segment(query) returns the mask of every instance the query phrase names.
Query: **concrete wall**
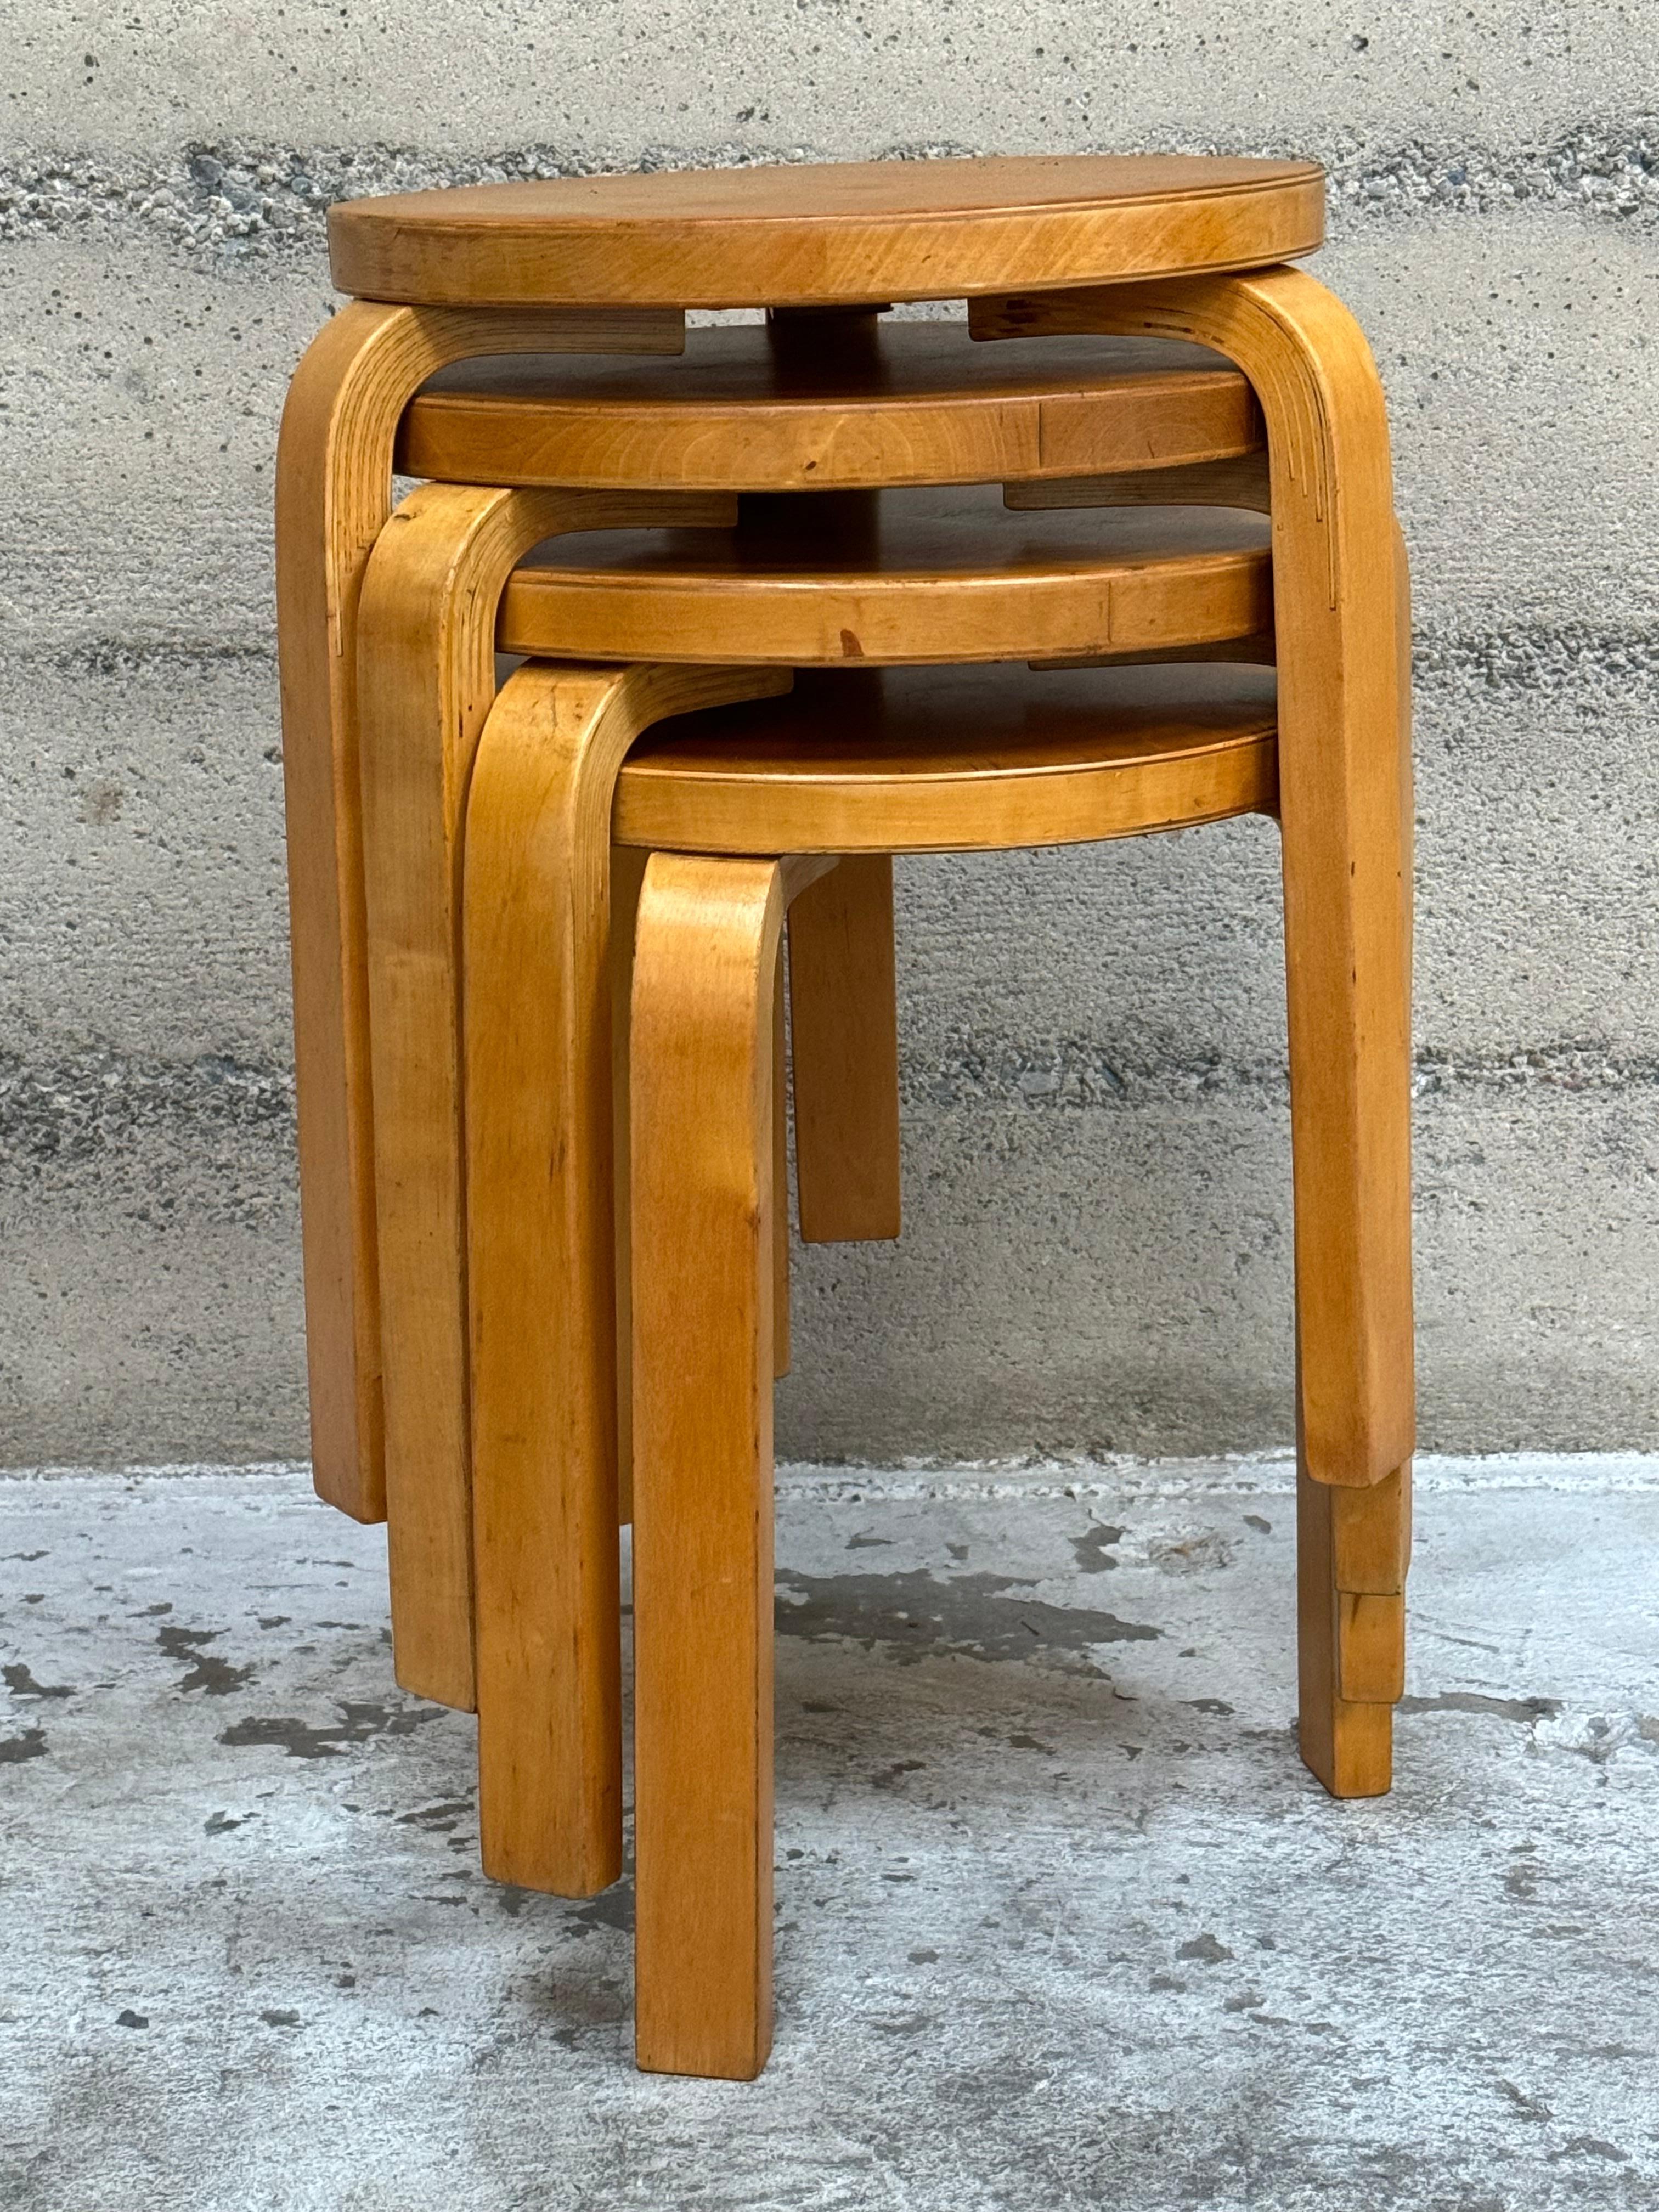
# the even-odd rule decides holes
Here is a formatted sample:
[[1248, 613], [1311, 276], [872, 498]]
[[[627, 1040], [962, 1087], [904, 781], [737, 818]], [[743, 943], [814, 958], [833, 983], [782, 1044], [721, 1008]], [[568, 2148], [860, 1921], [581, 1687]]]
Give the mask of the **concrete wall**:
[[[0, 873], [0, 1462], [283, 1455], [305, 1448], [268, 509], [275, 428], [287, 374], [329, 306], [321, 214], [335, 194], [526, 172], [787, 155], [1165, 147], [1317, 154], [1333, 168], [1332, 243], [1318, 264], [1371, 330], [1395, 406], [1401, 500], [1417, 567], [1419, 699], [1419, 1250], [1425, 1441], [1452, 1449], [1659, 1443], [1654, 1361], [1659, 1097], [1655, 763], [1659, 745], [1659, 67], [1638, 0], [1316, 8], [1302, 0], [1139, 0], [1025, 9], [1006, 0], [629, 0], [455, 12], [423, 0], [233, 8], [178, 0], [118, 24], [104, 7], [5, 5], [0, 221], [6, 527], [0, 556], [6, 865]], [[901, 881], [909, 1231], [900, 1247], [806, 1255], [779, 1441], [800, 1455], [1206, 1449], [1278, 1443], [1289, 1436], [1289, 1241], [1281, 984], [1272, 832], [1249, 824], [1066, 855], [908, 864]]]

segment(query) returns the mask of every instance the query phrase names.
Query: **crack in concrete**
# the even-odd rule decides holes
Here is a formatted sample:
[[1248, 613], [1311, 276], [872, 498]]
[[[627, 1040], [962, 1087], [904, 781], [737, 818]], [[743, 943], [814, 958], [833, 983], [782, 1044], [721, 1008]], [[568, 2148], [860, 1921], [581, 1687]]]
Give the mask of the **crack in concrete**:
[[37, 1681], [27, 1665], [20, 1662], [4, 1666], [0, 1671], [0, 1675], [12, 1696], [51, 1700], [67, 1698], [77, 1694], [75, 1686], [67, 1685], [44, 1685]]
[[204, 678], [228, 670], [247, 668], [275, 674], [278, 653], [274, 636], [239, 641], [182, 638], [91, 639], [81, 643], [34, 649], [26, 647], [0, 652], [0, 672], [22, 674], [44, 671], [73, 678]]
[[[473, 184], [698, 167], [732, 168], [823, 158], [811, 145], [758, 146], [728, 141], [706, 147], [650, 147], [629, 157], [613, 149], [586, 151], [544, 143], [459, 157], [408, 147], [308, 148], [230, 141], [191, 146], [167, 161], [109, 160], [85, 151], [41, 152], [0, 167], [0, 237], [14, 239], [80, 233], [94, 224], [137, 223], [191, 252], [236, 259], [319, 247], [328, 207], [343, 198]], [[1477, 216], [1517, 205], [1543, 204], [1613, 219], [1659, 216], [1659, 118], [1585, 118], [1534, 146], [1438, 145], [1420, 139], [1387, 148], [1346, 135], [1311, 149], [1327, 162], [1332, 222], [1443, 212]], [[937, 158], [990, 149], [930, 142], [890, 146], [878, 159]], [[1243, 143], [1191, 138], [1170, 150], [1235, 154], [1258, 150]]]
[[341, 1719], [332, 1725], [315, 1726], [293, 1717], [251, 1717], [235, 1723], [220, 1734], [216, 1741], [227, 1747], [279, 1747], [290, 1757], [307, 1759], [343, 1756], [347, 1747], [369, 1741], [383, 1735], [394, 1737], [410, 1735], [416, 1728], [444, 1717], [442, 1707], [339, 1702]]
[[169, 1658], [188, 1662], [188, 1671], [174, 1686], [180, 1693], [200, 1690], [213, 1697], [230, 1695], [245, 1686], [257, 1672], [252, 1664], [237, 1668], [204, 1649], [224, 1632], [193, 1630], [170, 1624], [157, 1630], [157, 1647]]

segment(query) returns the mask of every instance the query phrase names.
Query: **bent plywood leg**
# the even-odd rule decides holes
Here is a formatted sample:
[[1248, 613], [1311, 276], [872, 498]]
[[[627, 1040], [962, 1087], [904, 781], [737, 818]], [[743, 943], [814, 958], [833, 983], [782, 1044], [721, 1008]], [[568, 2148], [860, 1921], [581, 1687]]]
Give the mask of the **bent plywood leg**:
[[510, 570], [534, 543], [563, 530], [633, 522], [729, 520], [729, 501], [430, 485], [417, 490], [386, 523], [368, 564], [358, 608], [359, 706], [383, 1415], [394, 1657], [401, 1685], [451, 1706], [471, 1707], [474, 1693], [458, 965], [463, 817], [474, 750], [494, 696], [495, 610]]
[[788, 946], [799, 1215], [802, 1237], [809, 1243], [896, 1238], [901, 1224], [896, 1012], [893, 957], [893, 878], [889, 855], [851, 855], [799, 896], [789, 913]]
[[636, 2057], [644, 2069], [746, 2079], [758, 2073], [770, 2049], [772, 1914], [772, 1004], [784, 894], [781, 864], [654, 854], [641, 896], [635, 969], [633, 1059], [636, 1953]]
[[305, 1289], [313, 1477], [320, 1496], [363, 1522], [384, 1519], [374, 1165], [359, 780], [356, 623], [364, 569], [390, 510], [395, 440], [404, 407], [422, 382], [447, 363], [474, 355], [571, 349], [678, 353], [684, 346], [684, 316], [666, 310], [456, 311], [355, 302], [335, 314], [300, 363], [284, 406], [276, 477], [276, 565]]
[[1409, 1202], [1408, 919], [1396, 556], [1385, 409], [1373, 359], [1343, 305], [1304, 272], [1281, 270], [971, 303], [969, 326], [984, 337], [1089, 329], [1194, 339], [1230, 356], [1249, 375], [1261, 405], [1269, 455], [1295, 1156], [1296, 1250], [1305, 1467], [1316, 1481], [1363, 1487], [1387, 1478], [1411, 1455], [1414, 1431]]
[[772, 1026], [779, 936], [788, 897], [835, 863], [824, 859], [778, 862], [657, 854], [648, 866], [640, 905], [635, 969], [632, 1120], [635, 1259], [636, 2057], [647, 2069], [749, 2079], [763, 2065], [771, 2039], [772, 1765]]
[[646, 665], [583, 671], [531, 663], [508, 679], [477, 745], [467, 811], [464, 906], [467, 1280], [471, 1308], [471, 1475], [481, 1845], [485, 1871], [497, 1880], [563, 1894], [588, 1894], [617, 1878], [621, 1856], [612, 1108], [610, 825], [615, 775], [635, 735], [663, 716], [755, 694], [765, 672]]
[[[1369, 1487], [1338, 1486], [1322, 1480], [1305, 1451], [1306, 1423], [1299, 1419], [1297, 1555], [1300, 1750], [1306, 1765], [1334, 1796], [1346, 1798], [1387, 1794], [1392, 1781], [1393, 1709], [1404, 1693], [1407, 1573], [1411, 1547], [1412, 1468], [1409, 1458]], [[1383, 921], [1395, 931], [1396, 991], [1402, 1006], [1409, 1006], [1412, 962], [1411, 866], [1413, 832], [1411, 746], [1411, 638], [1409, 571], [1403, 537], [1395, 523], [1389, 533], [1395, 586], [1393, 605], [1395, 663], [1395, 798], [1400, 823], [1398, 893], [1384, 908]], [[1292, 1043], [1292, 1112], [1299, 1082], [1304, 1097], [1297, 1141], [1307, 1145], [1307, 1121], [1322, 1108], [1318, 1071], [1304, 1047], [1300, 1066]], [[1395, 1052], [1379, 1055], [1375, 1079], [1403, 1091], [1409, 1078], [1399, 1063], [1407, 1056], [1396, 1042]], [[1388, 939], [1373, 939], [1373, 959], [1388, 966]], [[1408, 1217], [1408, 1186], [1395, 1200]], [[1312, 1015], [1317, 1054], [1322, 1009]]]

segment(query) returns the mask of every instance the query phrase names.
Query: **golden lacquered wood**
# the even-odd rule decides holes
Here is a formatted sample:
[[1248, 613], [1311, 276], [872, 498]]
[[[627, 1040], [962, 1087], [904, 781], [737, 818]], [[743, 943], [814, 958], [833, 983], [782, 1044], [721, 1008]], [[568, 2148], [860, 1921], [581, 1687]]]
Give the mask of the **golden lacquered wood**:
[[490, 314], [353, 303], [332, 318], [296, 369], [283, 411], [276, 483], [276, 570], [307, 1338], [313, 1482], [322, 1498], [362, 1522], [385, 1518], [379, 1303], [359, 768], [356, 629], [358, 599], [370, 552], [391, 511], [393, 442], [406, 400], [436, 371], [468, 354], [560, 350], [678, 352], [684, 319], [677, 311], [524, 312]]
[[1133, 505], [1189, 504], [1240, 507], [1268, 514], [1271, 507], [1270, 471], [1265, 450], [1235, 458], [1204, 461], [1152, 471], [1138, 470], [1011, 483], [1005, 486], [1005, 504], [1017, 511]]
[[[419, 1694], [465, 1708], [473, 1704], [473, 1608], [471, 1582], [459, 952], [463, 822], [474, 752], [495, 692], [495, 613], [502, 581], [528, 544], [572, 524], [721, 514], [721, 503], [709, 497], [429, 486], [419, 488], [385, 526], [366, 569], [359, 607], [361, 763], [383, 1407], [394, 1654], [399, 1683]], [[715, 684], [699, 703], [750, 695], [754, 678]]]
[[1415, 1425], [1410, 1211], [1410, 827], [1408, 576], [1394, 516], [1386, 406], [1364, 336], [1342, 303], [1303, 273], [1285, 268], [1242, 276], [984, 302], [969, 314], [983, 337], [1104, 330], [1180, 337], [1213, 345], [1239, 363], [1259, 392], [1267, 433], [1280, 680], [1280, 775], [1292, 1108], [1298, 1332], [1298, 1456], [1303, 1475], [1301, 1753], [1336, 1795], [1367, 1795], [1389, 1786], [1389, 1705], [1344, 1693], [1342, 1594], [1328, 1563], [1330, 1515], [1316, 1486], [1386, 1485], [1410, 1460]]
[[1247, 453], [1262, 440], [1259, 410], [1248, 382], [1234, 366], [1200, 349], [1153, 341], [1100, 337], [975, 345], [963, 321], [921, 322], [846, 314], [781, 319], [769, 325], [690, 331], [684, 356], [669, 366], [560, 356], [466, 362], [433, 379], [410, 404], [398, 438], [398, 467], [406, 475], [467, 483], [755, 490], [961, 483], [1186, 467]]
[[1275, 685], [1272, 671], [1247, 666], [1139, 666], [1042, 674], [1006, 664], [993, 667], [802, 673], [789, 696], [664, 722], [637, 742], [618, 776], [611, 830], [618, 843], [686, 851], [836, 853], [988, 849], [1068, 843], [1136, 834], [1277, 806]]
[[766, 662], [778, 664], [991, 661], [1196, 643], [1252, 634], [1272, 624], [1268, 526], [1260, 516], [1224, 509], [1132, 508], [1012, 516], [993, 486], [744, 497], [736, 531], [610, 532], [542, 546], [513, 574], [503, 595], [496, 641], [503, 651], [557, 658]]
[[335, 284], [365, 299], [446, 304], [652, 304], [708, 307], [933, 299], [1267, 264], [1314, 251], [1324, 236], [1324, 175], [1315, 163], [1171, 155], [1042, 155], [850, 164], [805, 164], [538, 180], [364, 199], [336, 205], [328, 222]]
[[636, 2061], [643, 2069], [750, 2079], [764, 2065], [772, 2036], [773, 1559], [773, 1380], [778, 1364], [774, 1225], [781, 1200], [774, 1140], [778, 951], [787, 903], [826, 863], [717, 860], [659, 852], [647, 862], [639, 904], [634, 981], [632, 1091], [635, 1633]]
[[[798, 897], [790, 911], [787, 936], [798, 1212], [803, 1242], [890, 1240], [901, 1232], [901, 1194], [897, 1018], [893, 943], [893, 870], [888, 854], [851, 855]], [[780, 1308], [776, 1327], [782, 1331], [787, 1317]]]
[[[639, 665], [623, 669], [529, 666], [509, 677], [479, 737], [467, 804], [463, 906], [466, 1267], [458, 1291], [468, 1302], [481, 1854], [493, 1878], [562, 1894], [588, 1894], [617, 1878], [622, 1853], [614, 1249], [610, 814], [617, 767], [639, 732], [659, 716], [781, 681], [769, 672]], [[453, 1498], [457, 1471], [447, 1459], [428, 1470]], [[453, 1272], [433, 1278], [447, 1298], [458, 1295]]]

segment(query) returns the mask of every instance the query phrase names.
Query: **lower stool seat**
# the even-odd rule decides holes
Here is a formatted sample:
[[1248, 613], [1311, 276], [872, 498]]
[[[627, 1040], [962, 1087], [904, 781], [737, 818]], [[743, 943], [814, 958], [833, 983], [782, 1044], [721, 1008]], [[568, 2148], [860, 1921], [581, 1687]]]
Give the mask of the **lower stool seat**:
[[496, 641], [502, 652], [562, 659], [783, 665], [987, 661], [1211, 643], [1271, 628], [1269, 525], [1263, 514], [1222, 507], [1126, 507], [1010, 513], [996, 484], [744, 497], [737, 528], [577, 530], [546, 541], [514, 570], [502, 594]]
[[1277, 810], [1276, 680], [1272, 667], [1175, 664], [1042, 672], [1009, 665], [800, 672], [789, 696], [663, 720], [635, 744], [619, 775], [611, 821], [617, 844], [687, 852], [894, 853], [1073, 843]]
[[963, 321], [900, 321], [876, 314], [807, 310], [774, 317], [768, 325], [690, 330], [680, 357], [550, 354], [461, 362], [434, 377], [413, 399], [400, 427], [397, 466], [404, 475], [465, 483], [754, 490], [976, 482], [1192, 465], [1261, 450], [1261, 410], [1246, 378], [1218, 354], [1179, 342], [1107, 337], [976, 343]]

